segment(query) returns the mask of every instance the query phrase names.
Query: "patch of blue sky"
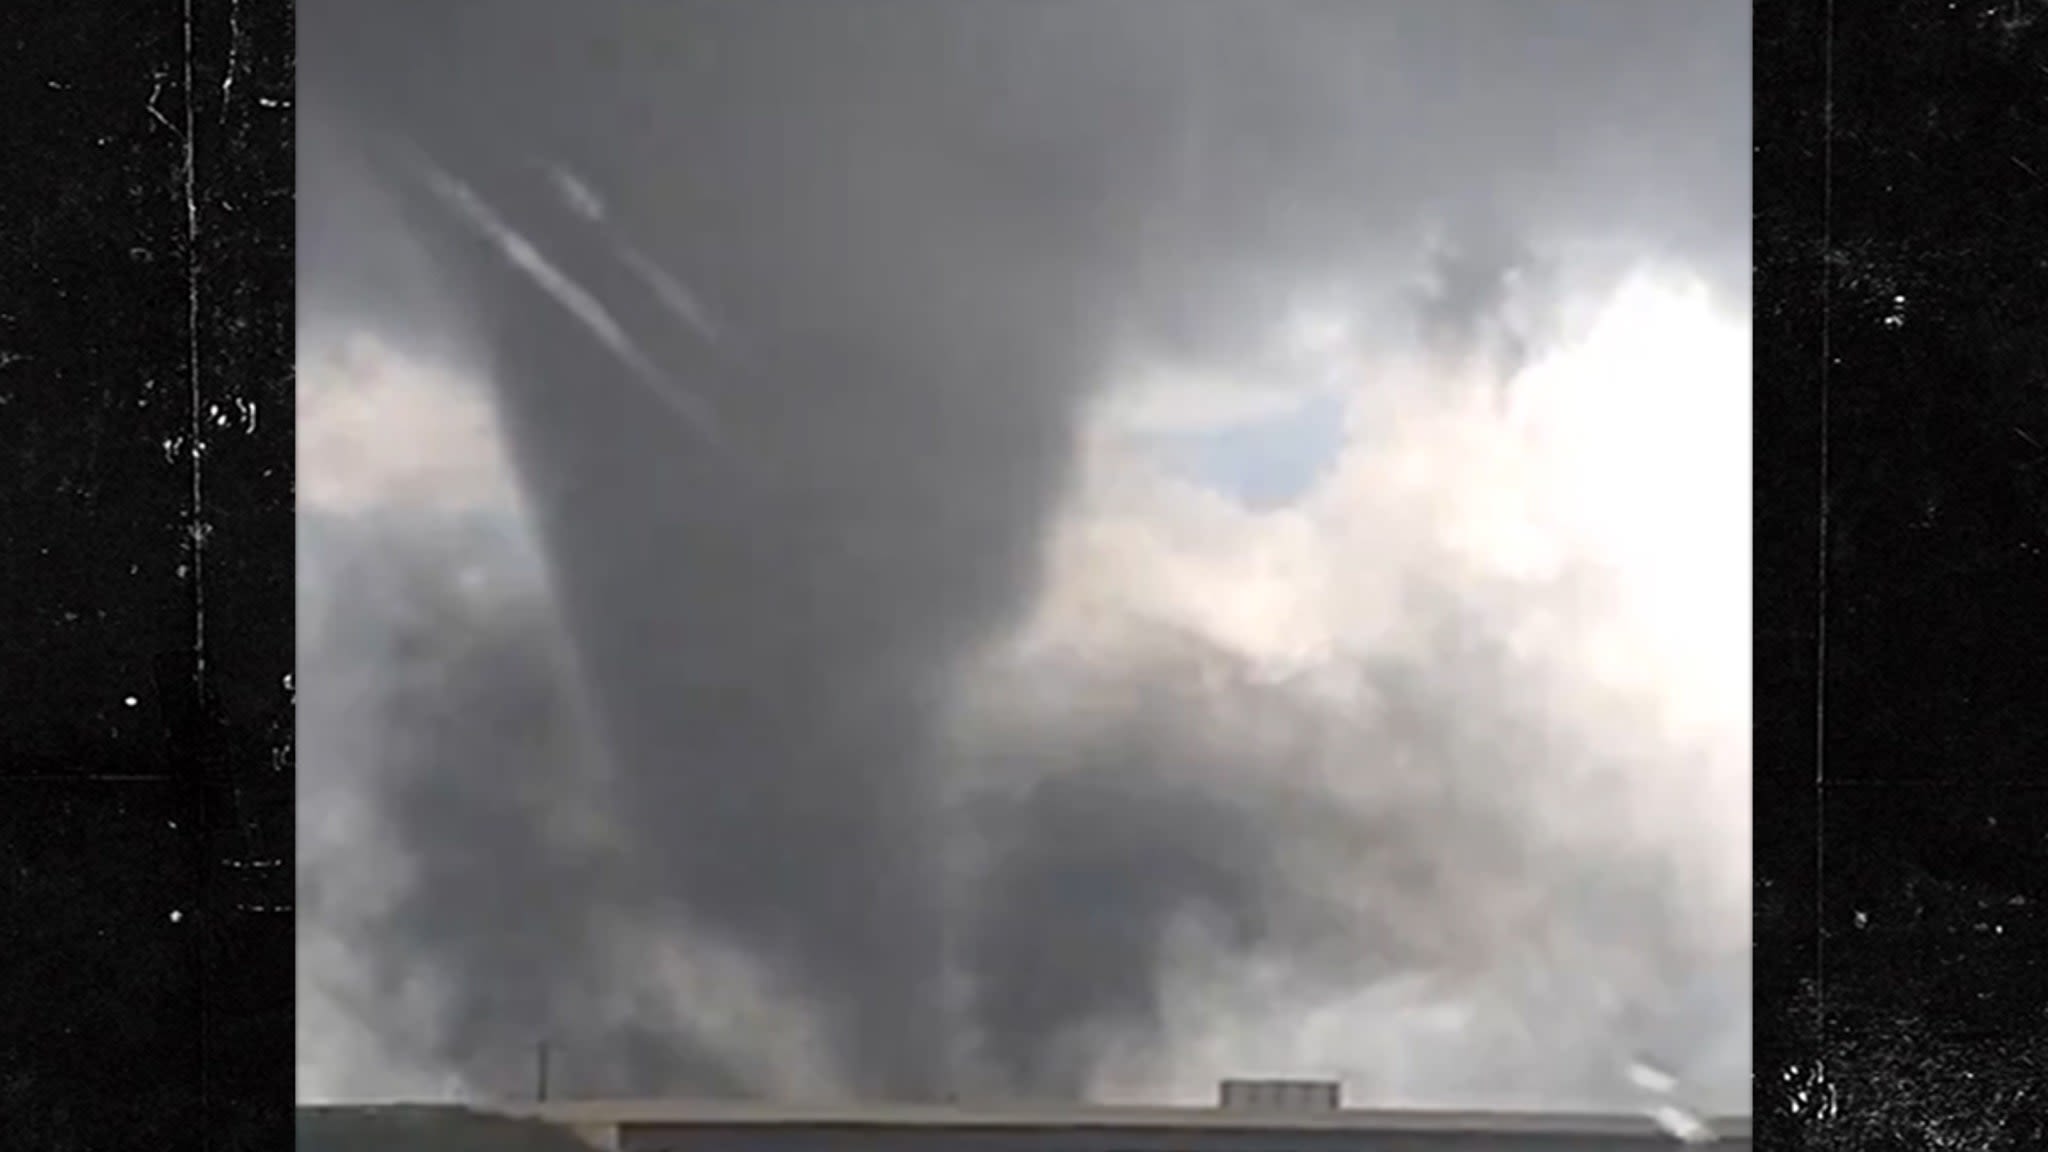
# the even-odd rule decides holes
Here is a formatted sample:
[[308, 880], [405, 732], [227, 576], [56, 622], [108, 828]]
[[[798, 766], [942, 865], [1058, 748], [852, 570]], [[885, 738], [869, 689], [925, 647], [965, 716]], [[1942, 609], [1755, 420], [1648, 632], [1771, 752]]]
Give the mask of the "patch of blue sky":
[[1337, 461], [1346, 442], [1345, 405], [1340, 396], [1319, 392], [1305, 396], [1299, 404], [1281, 411], [1204, 429], [1153, 433], [1145, 437], [1146, 447], [1170, 473], [1261, 512], [1288, 506], [1309, 492]]

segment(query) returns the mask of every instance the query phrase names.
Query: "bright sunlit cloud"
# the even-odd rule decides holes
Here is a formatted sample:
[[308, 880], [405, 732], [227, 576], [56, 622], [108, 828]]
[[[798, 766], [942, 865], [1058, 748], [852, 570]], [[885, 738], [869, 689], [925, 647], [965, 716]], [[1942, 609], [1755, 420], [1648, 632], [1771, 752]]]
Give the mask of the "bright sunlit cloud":
[[510, 507], [513, 489], [510, 468], [488, 396], [474, 379], [439, 362], [360, 332], [345, 338], [312, 341], [301, 353], [296, 474], [298, 497], [307, 507], [338, 514], [359, 514], [392, 507], [449, 511]]
[[[1374, 630], [1338, 584], [1355, 590], [1381, 572], [1449, 554], [1488, 578], [1541, 580], [1571, 565], [1602, 568], [1622, 595], [1612, 614], [1690, 679], [1682, 695], [1745, 705], [1749, 550], [1748, 324], [1683, 274], [1645, 269], [1619, 282], [1597, 309], [1506, 383], [1398, 352], [1375, 355], [1338, 344], [1326, 362], [1297, 377], [1236, 384], [1225, 378], [1153, 371], [1103, 406], [1089, 436], [1089, 482], [1061, 532], [1048, 604], [1090, 578], [1071, 538], [1083, 535], [1105, 550], [1150, 548], [1148, 561], [1101, 565], [1101, 573], [1156, 572], [1160, 586], [1219, 584], [1286, 596], [1330, 639], [1370, 640]], [[1124, 431], [1213, 433], [1258, 425], [1293, 411], [1339, 374], [1347, 380], [1334, 467], [1287, 506], [1260, 512], [1230, 506], [1204, 478], [1160, 467], [1156, 455], [1133, 447]], [[1133, 579], [1131, 601], [1158, 604], [1151, 581]], [[1288, 323], [1338, 331], [1343, 317], [1320, 315]], [[1204, 595], [1192, 599], [1231, 605], [1238, 597]], [[1202, 626], [1202, 610], [1190, 608], [1188, 624]]]

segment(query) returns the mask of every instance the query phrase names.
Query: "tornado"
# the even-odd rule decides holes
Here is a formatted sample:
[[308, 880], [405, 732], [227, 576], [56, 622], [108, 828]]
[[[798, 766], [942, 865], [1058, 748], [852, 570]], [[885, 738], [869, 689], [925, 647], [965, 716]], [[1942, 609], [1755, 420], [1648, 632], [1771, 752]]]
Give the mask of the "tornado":
[[[1104, 414], [1137, 361], [1251, 380], [1297, 286], [1365, 285], [1349, 298], [1374, 334], [1334, 373], [1387, 407], [1374, 436], [1410, 435], [1472, 382], [1509, 396], [1546, 354], [1578, 337], [1569, 274], [1617, 282], [1625, 256], [1652, 253], [1746, 311], [1748, 16], [1716, 5], [311, 0], [300, 7], [302, 344], [308, 330], [371, 334], [448, 367], [387, 383], [365, 440], [388, 441], [427, 395], [487, 414], [488, 470], [463, 441], [423, 436], [406, 480], [345, 507], [301, 502], [301, 587], [318, 578], [323, 639], [302, 654], [302, 829], [308, 802], [360, 821], [302, 869], [302, 917], [377, 870], [383, 898], [333, 937], [358, 972], [328, 1034], [472, 1091], [518, 1090], [520, 1066], [551, 1045], [564, 1092], [907, 1099], [1170, 1093], [1212, 1070], [1200, 1046], [1247, 1027], [1232, 1005], [1279, 971], [1314, 993], [1302, 1024], [1342, 1011], [1418, 1020], [1423, 996], [1497, 1023], [1414, 1041], [1441, 1073], [1418, 1084], [1389, 1073], [1383, 1038], [1242, 1057], [1353, 1068], [1387, 1095], [1486, 1102], [1533, 1090], [1605, 1102], [1627, 1093], [1626, 1064], [1638, 1047], [1692, 1045], [1702, 987], [1742, 998], [1746, 943], [1699, 928], [1685, 869], [1748, 843], [1682, 843], [1576, 807], [1588, 771], [1680, 778], [1706, 753], [1601, 727], [1542, 686], [1560, 674], [1514, 639], [1525, 622], [1597, 615], [1606, 572], [1590, 560], [1536, 582], [1482, 571], [1443, 539], [1448, 493], [1501, 485], [1439, 450], [1435, 487], [1404, 498], [1362, 479], [1379, 458], [1362, 439], [1326, 497], [1371, 538], [1275, 563], [1283, 584], [1320, 564], [1331, 589], [1384, 583], [1400, 628], [1314, 631], [1315, 659], [1269, 653], [1292, 624], [1223, 602], [1251, 584], [1137, 584], [1135, 572], [1223, 571], [1230, 548], [1162, 560], [1149, 534], [1127, 567], [1092, 560], [1119, 523], [1262, 539], [1280, 529], [1159, 476]], [[1117, 621], [1084, 643], [1057, 621], [1085, 587]], [[496, 512], [446, 511], [463, 478], [495, 469]], [[1233, 385], [1245, 403], [1291, 403], [1285, 383]]]

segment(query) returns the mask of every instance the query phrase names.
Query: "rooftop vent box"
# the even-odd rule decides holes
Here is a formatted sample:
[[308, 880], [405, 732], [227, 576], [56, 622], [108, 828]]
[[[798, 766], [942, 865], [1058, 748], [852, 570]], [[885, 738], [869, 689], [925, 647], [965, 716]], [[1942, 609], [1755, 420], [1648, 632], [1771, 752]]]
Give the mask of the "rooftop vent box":
[[1246, 1079], [1228, 1079], [1220, 1084], [1220, 1105], [1223, 1110], [1290, 1113], [1335, 1111], [1341, 1108], [1341, 1084], [1337, 1081]]

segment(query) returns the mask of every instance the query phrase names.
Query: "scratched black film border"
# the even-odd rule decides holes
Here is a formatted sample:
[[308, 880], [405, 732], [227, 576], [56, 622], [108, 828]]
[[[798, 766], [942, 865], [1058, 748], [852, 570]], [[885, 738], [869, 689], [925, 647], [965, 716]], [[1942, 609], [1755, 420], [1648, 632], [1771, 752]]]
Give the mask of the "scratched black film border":
[[[1757, 811], [1758, 1021], [1756, 1110], [1762, 1148], [2048, 1147], [2048, 717], [2048, 319], [2048, 5], [2032, 2], [1863, 5], [1823, 2], [1757, 6]], [[1816, 603], [1802, 630], [1799, 604]]]
[[1822, 2], [1757, 4], [1754, 14], [1753, 300], [1754, 758], [1755, 1011], [1753, 1061], [1753, 1138], [1759, 1148], [1797, 1149], [1807, 1146], [1793, 1081], [1814, 1062], [1813, 1015], [1801, 997], [1816, 973], [1816, 796], [1814, 770], [1819, 743], [1818, 658], [1820, 627], [1821, 382], [1826, 182], [1824, 169], [1826, 37]]
[[0, 300], [0, 750], [0, 1107], [11, 1148], [286, 1148], [292, 1069], [291, 771], [292, 565], [292, 26], [290, 5], [268, 0], [81, 0], [10, 10], [0, 48], [0, 228], [8, 240]]

